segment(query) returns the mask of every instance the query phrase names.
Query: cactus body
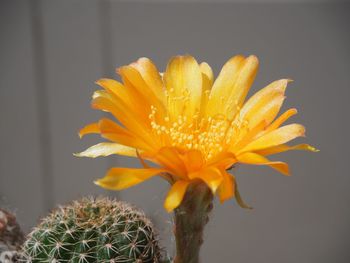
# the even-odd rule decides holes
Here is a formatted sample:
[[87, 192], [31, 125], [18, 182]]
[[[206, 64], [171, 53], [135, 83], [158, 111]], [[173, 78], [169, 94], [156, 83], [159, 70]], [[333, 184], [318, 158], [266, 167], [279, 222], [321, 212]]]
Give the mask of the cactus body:
[[114, 201], [109, 199], [83, 199], [72, 204], [61, 208], [55, 211], [50, 215], [42, 220], [41, 224], [30, 233], [29, 237], [24, 246], [24, 256], [28, 262], [37, 263], [47, 262], [58, 263], [58, 262], [87, 263], [91, 262], [98, 263], [111, 263], [123, 262], [127, 263], [136, 262], [159, 262], [160, 254], [160, 250], [150, 221], [145, 217], [143, 213], [137, 210], [126, 203]]

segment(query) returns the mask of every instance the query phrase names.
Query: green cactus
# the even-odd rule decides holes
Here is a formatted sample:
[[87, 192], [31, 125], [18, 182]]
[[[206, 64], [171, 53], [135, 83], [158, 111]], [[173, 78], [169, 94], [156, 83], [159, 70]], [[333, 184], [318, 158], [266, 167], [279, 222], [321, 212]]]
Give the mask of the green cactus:
[[35, 263], [51, 262], [52, 263], [60, 262], [85, 263], [113, 263], [121, 262], [126, 263], [137, 262], [141, 263], [152, 262], [160, 262], [161, 252], [151, 222], [145, 217], [143, 213], [126, 203], [103, 198], [95, 199], [91, 198], [87, 199], [85, 198], [80, 201], [76, 201], [69, 205], [58, 209], [42, 220], [39, 226], [34, 229], [25, 243], [23, 248], [24, 256], [28, 262]]

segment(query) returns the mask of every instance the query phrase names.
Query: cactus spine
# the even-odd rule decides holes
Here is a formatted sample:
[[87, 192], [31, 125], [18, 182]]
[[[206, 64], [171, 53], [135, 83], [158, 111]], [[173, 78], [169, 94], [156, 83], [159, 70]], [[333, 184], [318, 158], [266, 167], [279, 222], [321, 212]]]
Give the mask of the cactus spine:
[[27, 262], [36, 263], [49, 262], [53, 263], [66, 262], [89, 263], [87, 262], [104, 263], [159, 262], [160, 260], [160, 250], [151, 222], [145, 217], [143, 213], [124, 202], [119, 202], [105, 198], [96, 199], [90, 198], [74, 202], [67, 206], [59, 208], [47, 217], [43, 219], [39, 226], [34, 229], [30, 234], [28, 239], [25, 243], [23, 250]]

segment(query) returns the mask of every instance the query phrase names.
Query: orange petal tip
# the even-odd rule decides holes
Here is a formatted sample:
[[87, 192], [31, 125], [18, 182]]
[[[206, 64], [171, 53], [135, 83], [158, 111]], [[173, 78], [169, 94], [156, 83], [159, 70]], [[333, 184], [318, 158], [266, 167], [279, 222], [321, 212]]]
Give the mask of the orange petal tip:
[[100, 86], [103, 84], [104, 80], [103, 78], [96, 80], [95, 83], [96, 84]]
[[99, 109], [97, 105], [97, 104], [92, 101], [90, 105], [92, 109]]
[[166, 207], [165, 205], [164, 207], [167, 212], [168, 213], [174, 212], [173, 211], [174, 209]]
[[123, 67], [117, 67], [115, 70], [115, 72], [119, 75], [120, 75], [122, 70], [123, 70]]
[[312, 152], [320, 152], [320, 149], [318, 149], [310, 145], [307, 147], [307, 151], [308, 150]]
[[100, 184], [99, 180], [97, 180], [93, 181], [94, 184], [100, 186], [101, 186], [101, 182]]
[[259, 61], [258, 57], [255, 55], [250, 55], [246, 58], [249, 59], [253, 60], [258, 63]]
[[83, 129], [82, 129], [78, 131], [78, 135], [81, 140], [84, 136], [84, 134], [82, 132]]

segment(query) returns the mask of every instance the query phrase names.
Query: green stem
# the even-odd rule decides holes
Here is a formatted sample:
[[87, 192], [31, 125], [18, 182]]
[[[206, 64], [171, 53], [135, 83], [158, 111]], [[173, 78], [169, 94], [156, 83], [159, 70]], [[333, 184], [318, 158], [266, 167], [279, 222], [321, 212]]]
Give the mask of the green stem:
[[200, 248], [203, 242], [203, 230], [209, 219], [208, 216], [213, 206], [212, 202], [213, 196], [209, 188], [203, 183], [197, 183], [190, 186], [180, 206], [175, 211], [175, 229], [174, 229], [176, 240], [176, 254], [174, 263], [199, 263], [199, 256]]

